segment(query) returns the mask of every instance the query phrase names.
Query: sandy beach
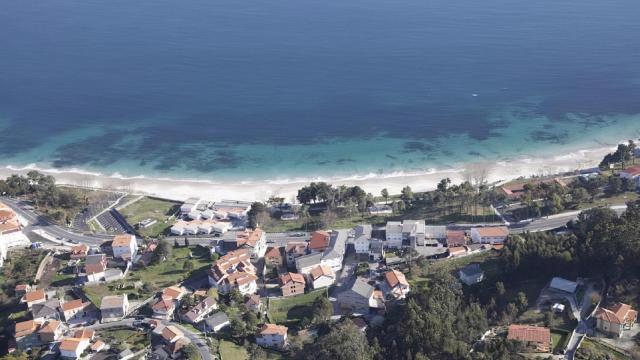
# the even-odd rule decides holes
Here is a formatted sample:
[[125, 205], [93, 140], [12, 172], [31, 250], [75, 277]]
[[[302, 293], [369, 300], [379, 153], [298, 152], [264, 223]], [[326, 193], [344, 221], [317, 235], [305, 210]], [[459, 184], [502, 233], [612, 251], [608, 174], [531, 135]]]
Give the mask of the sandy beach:
[[253, 201], [267, 199], [271, 196], [280, 196], [293, 202], [298, 189], [312, 181], [326, 181], [334, 185], [357, 185], [376, 196], [385, 187], [392, 193], [399, 193], [403, 187], [408, 185], [415, 191], [424, 191], [433, 189], [440, 180], [447, 177], [456, 183], [481, 177], [490, 183], [502, 182], [522, 177], [555, 174], [596, 166], [605, 154], [613, 150], [609, 146], [591, 149], [569, 152], [550, 157], [521, 157], [501, 161], [468, 163], [454, 169], [410, 174], [370, 175], [361, 177], [309, 179], [305, 181], [286, 182], [268, 181], [240, 183], [219, 183], [211, 181], [168, 179], [157, 179], [141, 177], [128, 178], [118, 175], [109, 176], [101, 174], [74, 170], [44, 169], [31, 165], [26, 167], [18, 168], [8, 166], [0, 169], [0, 176], [5, 177], [17, 173], [23, 174], [31, 170], [37, 170], [54, 176], [59, 184], [73, 185], [114, 190], [123, 190], [129, 192], [155, 196], [179, 201], [194, 196], [213, 200], [230, 199]]

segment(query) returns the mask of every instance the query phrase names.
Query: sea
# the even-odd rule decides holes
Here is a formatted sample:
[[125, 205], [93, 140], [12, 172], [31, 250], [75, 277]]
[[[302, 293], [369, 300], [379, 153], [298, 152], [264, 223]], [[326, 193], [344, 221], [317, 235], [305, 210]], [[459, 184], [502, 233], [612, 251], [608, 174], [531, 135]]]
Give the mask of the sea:
[[456, 169], [475, 162], [495, 162], [520, 158], [552, 156], [576, 150], [615, 145], [618, 141], [640, 138], [640, 0], [338, 0], [227, 0], [54, 0], [42, 1], [4, 0], [0, 10], [0, 166], [99, 173], [108, 176], [268, 182], [377, 177]]

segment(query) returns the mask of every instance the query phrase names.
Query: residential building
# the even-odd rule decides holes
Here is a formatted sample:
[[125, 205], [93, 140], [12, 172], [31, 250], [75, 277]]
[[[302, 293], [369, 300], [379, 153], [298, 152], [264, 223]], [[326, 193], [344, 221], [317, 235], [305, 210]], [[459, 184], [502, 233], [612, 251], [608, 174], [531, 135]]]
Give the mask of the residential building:
[[411, 247], [421, 246], [425, 246], [426, 232], [426, 226], [424, 220], [404, 220], [402, 224], [402, 228], [403, 244], [406, 240]]
[[116, 321], [120, 320], [125, 317], [128, 312], [129, 306], [127, 295], [123, 294], [124, 295], [112, 295], [103, 297], [101, 303], [100, 308], [102, 320], [103, 323], [108, 322]]
[[317, 266], [321, 264], [323, 256], [323, 253], [315, 253], [303, 256], [302, 256], [295, 259], [296, 268], [298, 273], [303, 274], [309, 274], [312, 269]]
[[473, 243], [490, 244], [502, 244], [507, 238], [509, 234], [508, 228], [504, 226], [496, 226], [492, 227], [478, 227], [472, 228], [470, 232]]
[[130, 234], [120, 234], [115, 236], [112, 242], [113, 257], [118, 258], [124, 260], [132, 260], [135, 256], [137, 252], [138, 248], [137, 240], [135, 236]]
[[264, 257], [266, 265], [274, 267], [281, 267], [285, 265], [284, 247], [268, 247], [265, 253]]
[[374, 288], [367, 283], [366, 279], [362, 278], [357, 278], [351, 288], [338, 294], [338, 301], [341, 307], [354, 313], [365, 314], [369, 313], [370, 306], [375, 303], [374, 294]]
[[372, 232], [373, 230], [372, 225], [368, 224], [363, 224], [356, 226], [354, 230], [354, 238], [357, 238], [363, 236], [370, 239], [372, 236]]
[[527, 325], [519, 325], [513, 324], [508, 326], [508, 332], [507, 339], [522, 342], [529, 348], [536, 352], [547, 353], [551, 351], [551, 333], [549, 328]]
[[369, 256], [369, 252], [371, 241], [370, 237], [368, 237], [365, 235], [360, 235], [353, 240], [354, 247], [356, 254]]
[[393, 214], [393, 210], [391, 206], [387, 205], [380, 205], [376, 206], [372, 206], [367, 208], [368, 211], [370, 215], [382, 215]]
[[28, 292], [35, 290], [37, 288], [34, 286], [32, 287], [31, 285], [27, 284], [19, 284], [15, 286], [14, 290], [15, 296], [19, 296], [21, 297], [25, 295]]
[[279, 276], [279, 286], [283, 296], [287, 297], [297, 295], [304, 294], [306, 282], [305, 284], [305, 277], [301, 274], [288, 272], [283, 274]]
[[312, 285], [313, 289], [317, 289], [331, 286], [335, 281], [335, 274], [329, 266], [325, 265], [318, 265], [312, 269], [308, 275], [309, 283]]
[[519, 200], [525, 193], [525, 185], [534, 186], [541, 184], [549, 184], [547, 185], [556, 184], [566, 188], [566, 183], [562, 179], [558, 178], [551, 179], [537, 180], [527, 181], [523, 181], [504, 185], [500, 188], [507, 198], [513, 201]]
[[83, 302], [80, 298], [75, 300], [69, 301], [62, 303], [62, 308], [65, 322], [69, 322], [73, 320], [79, 320], [87, 316], [88, 309], [91, 304], [90, 302]]
[[346, 244], [348, 237], [348, 232], [345, 230], [333, 230], [330, 236], [330, 242], [328, 247], [325, 251], [322, 258], [321, 262], [322, 264], [330, 266], [334, 272], [338, 271], [342, 269], [344, 257], [346, 250]]
[[404, 299], [410, 291], [410, 286], [404, 274], [396, 270], [392, 270], [385, 273], [385, 281], [391, 295], [396, 299]]
[[461, 247], [448, 247], [449, 257], [458, 257], [467, 255], [467, 248], [463, 246], [459, 246]]
[[226, 327], [230, 325], [230, 321], [227, 315], [223, 312], [218, 312], [206, 318], [202, 323], [202, 327], [205, 332], [212, 332], [216, 333], [220, 331]]
[[42, 326], [38, 332], [41, 341], [45, 343], [56, 342], [62, 335], [63, 331], [63, 327], [61, 322], [57, 320], [49, 320]]
[[292, 267], [296, 265], [296, 259], [303, 256], [307, 255], [307, 246], [308, 246], [307, 242], [289, 242], [285, 247], [285, 254], [286, 258], [287, 266]]
[[596, 310], [595, 317], [598, 321], [596, 326], [598, 330], [606, 334], [617, 337], [621, 337], [625, 331], [632, 330], [637, 320], [637, 311], [632, 309], [630, 305], [618, 303], [608, 308], [601, 307]]
[[640, 185], [640, 165], [633, 165], [635, 166], [630, 166], [625, 169], [620, 171], [619, 174], [621, 178], [624, 178], [633, 180], [636, 182], [636, 186]]
[[256, 339], [256, 343], [260, 346], [271, 348], [285, 348], [287, 345], [287, 335], [288, 327], [274, 324], [264, 324], [261, 328], [257, 333], [255, 337]]
[[99, 352], [105, 349], [106, 345], [107, 344], [100, 340], [97, 340], [92, 344], [90, 348], [92, 352]]
[[260, 295], [254, 294], [249, 296], [248, 297], [245, 303], [245, 307], [247, 311], [261, 312], [262, 310], [262, 305]]
[[369, 253], [369, 260], [372, 261], [379, 261], [383, 259], [384, 259], [385, 254], [384, 247], [384, 243], [381, 239], [372, 238], [370, 242]]
[[397, 221], [390, 221], [386, 223], [385, 235], [386, 245], [387, 248], [401, 248], [403, 244], [403, 227], [401, 222]]
[[84, 329], [79, 329], [74, 331], [73, 336], [74, 338], [78, 338], [87, 339], [91, 341], [94, 339], [95, 335], [95, 331], [91, 329], [87, 328], [82, 328]]
[[189, 198], [185, 200], [185, 202], [181, 205], [180, 210], [181, 214], [186, 215], [191, 213], [196, 210], [198, 206], [202, 203], [202, 199], [196, 198]]
[[186, 293], [184, 289], [180, 287], [176, 286], [169, 286], [171, 287], [164, 288], [161, 293], [161, 297], [163, 298], [167, 298], [178, 301], [182, 299], [182, 298]]
[[74, 359], [78, 359], [89, 346], [91, 342], [85, 338], [65, 338], [61, 343], [59, 348], [60, 354], [63, 358]]
[[37, 331], [38, 331], [42, 325], [42, 323], [37, 321], [31, 320], [15, 323], [14, 335], [16, 342], [17, 348], [25, 350], [35, 345], [40, 341], [37, 335]]
[[158, 319], [170, 319], [172, 316], [176, 308], [176, 303], [172, 298], [162, 297], [151, 306], [152, 310], [152, 317]]
[[105, 275], [105, 272], [107, 268], [107, 260], [105, 254], [95, 254], [86, 256], [85, 265], [85, 271], [86, 277], [88, 282], [95, 282], [103, 280]]
[[179, 220], [172, 226], [170, 230], [173, 235], [185, 235], [208, 234], [223, 234], [231, 229], [232, 225], [229, 221], [224, 221], [213, 219], [207, 219], [205, 220], [197, 220], [189, 221]]
[[246, 219], [248, 213], [252, 206], [252, 202], [247, 201], [229, 200], [223, 200], [218, 202], [213, 205], [213, 209], [218, 212], [225, 212], [229, 218], [242, 220]]
[[181, 316], [182, 320], [194, 324], [196, 324], [202, 321], [212, 312], [218, 308], [217, 301], [211, 296], [207, 297], [197, 304], [189, 309], [188, 311]]
[[172, 325], [168, 325], [170, 326], [164, 326], [161, 333], [163, 340], [169, 344], [175, 343], [175, 342], [184, 337], [184, 336], [183, 332], [179, 330], [179, 329]]
[[[438, 243], [444, 244], [446, 241], [448, 236], [447, 235], [448, 231], [446, 226], [425, 225], [425, 233], [424, 231], [426, 241], [434, 241]], [[425, 245], [429, 245], [428, 243]]]
[[34, 304], [31, 309], [33, 319], [43, 321], [51, 319], [55, 320], [59, 320], [61, 317], [61, 310], [60, 301], [57, 299], [50, 299], [42, 303]]
[[575, 282], [558, 277], [555, 277], [551, 280], [550, 285], [550, 289], [558, 291], [572, 294], [576, 292], [578, 286], [579, 285]]
[[479, 264], [471, 264], [459, 270], [459, 276], [461, 281], [465, 284], [469, 286], [484, 281], [484, 272], [481, 268]]
[[40, 289], [29, 292], [28, 292], [22, 297], [21, 302], [27, 304], [28, 309], [32, 309], [33, 305], [38, 304], [44, 303], [47, 299], [47, 296], [44, 290], [45, 289]]
[[22, 225], [16, 213], [9, 207], [2, 203], [0, 203], [0, 267], [2, 267], [7, 256], [8, 248], [27, 246], [30, 244], [30, 240], [26, 237], [22, 231]]
[[234, 251], [240, 249], [246, 249], [250, 254], [252, 259], [261, 258], [263, 257], [266, 251], [266, 233], [261, 229], [256, 229], [254, 230], [247, 230], [237, 233], [235, 239], [224, 240], [224, 247], [225, 251]]
[[446, 233], [446, 244], [449, 248], [458, 247], [462, 247], [466, 244], [467, 240], [466, 239], [466, 235], [465, 231], [459, 230], [448, 230]]
[[73, 246], [71, 250], [70, 258], [75, 260], [84, 258], [88, 255], [89, 249], [89, 247], [85, 244], [78, 244], [80, 245]]
[[244, 249], [228, 252], [227, 254], [219, 259], [209, 271], [208, 277], [210, 285], [222, 293], [227, 293], [233, 289], [237, 289], [243, 295], [256, 293], [257, 289], [255, 268], [250, 261], [250, 254]]
[[311, 234], [311, 238], [309, 242], [308, 248], [311, 253], [321, 253], [325, 251], [329, 247], [331, 234], [326, 231], [315, 231]]

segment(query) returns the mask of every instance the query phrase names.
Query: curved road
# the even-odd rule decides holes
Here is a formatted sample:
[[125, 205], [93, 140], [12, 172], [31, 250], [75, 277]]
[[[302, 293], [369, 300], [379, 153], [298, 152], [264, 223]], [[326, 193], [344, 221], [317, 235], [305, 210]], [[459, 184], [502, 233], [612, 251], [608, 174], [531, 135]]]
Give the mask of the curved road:
[[[175, 326], [184, 333], [185, 336], [195, 345], [199, 352], [202, 360], [213, 360], [214, 358], [207, 344], [198, 334], [194, 333], [178, 324], [165, 320], [161, 321], [165, 325], [171, 325]], [[129, 318], [118, 321], [106, 323], [96, 324], [87, 327], [92, 329], [97, 330], [107, 329], [115, 327], [127, 327], [134, 328], [133, 324], [135, 320]], [[146, 318], [143, 321], [153, 320], [151, 318]]]

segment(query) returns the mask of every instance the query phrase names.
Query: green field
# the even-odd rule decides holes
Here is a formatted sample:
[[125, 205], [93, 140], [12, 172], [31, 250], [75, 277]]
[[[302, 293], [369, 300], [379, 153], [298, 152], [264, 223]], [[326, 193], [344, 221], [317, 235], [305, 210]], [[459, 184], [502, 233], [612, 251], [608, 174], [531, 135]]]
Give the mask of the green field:
[[132, 226], [146, 219], [156, 219], [157, 223], [148, 228], [140, 229], [138, 231], [141, 236], [155, 237], [166, 232], [173, 222], [170, 217], [176, 213], [180, 205], [179, 203], [167, 200], [148, 197], [144, 197], [139, 200], [123, 208], [118, 210]]
[[552, 343], [553, 353], [558, 354], [565, 349], [570, 337], [570, 332], [558, 330], [553, 329], [555, 330], [551, 330]]
[[423, 285], [427, 280], [429, 276], [438, 271], [445, 271], [450, 273], [457, 278], [459, 270], [468, 265], [474, 263], [479, 263], [485, 274], [485, 281], [491, 281], [499, 276], [501, 272], [500, 257], [499, 252], [491, 250], [476, 254], [452, 259], [443, 259], [430, 262], [427, 267], [427, 273], [423, 276], [410, 280], [410, 284], [418, 286]]
[[[107, 284], [85, 286], [83, 289], [88, 298], [98, 307], [103, 296], [111, 294], [121, 294], [126, 293], [142, 299], [152, 295], [155, 291], [146, 291], [143, 289], [134, 289], [133, 284], [138, 281], [142, 281], [143, 284], [149, 284], [151, 289], [161, 289], [165, 287], [170, 286], [182, 281], [192, 275], [204, 273], [211, 265], [209, 251], [205, 248], [198, 246], [173, 248], [171, 257], [165, 261], [158, 264], [145, 267], [141, 269], [130, 271], [128, 275], [123, 282], [117, 281]], [[186, 260], [193, 262], [194, 266], [194, 270], [190, 273], [182, 269], [183, 265]], [[120, 283], [124, 283], [124, 288], [117, 288]], [[192, 252], [193, 258], [189, 259], [189, 252]]]
[[318, 297], [327, 297], [327, 289], [320, 289], [305, 294], [289, 297], [277, 299], [270, 299], [268, 305], [268, 315], [271, 322], [281, 324], [294, 324], [311, 315], [312, 308], [311, 306]]
[[235, 344], [235, 343], [225, 340], [221, 340], [219, 346], [219, 355], [221, 360], [244, 360], [249, 359], [249, 355], [244, 347]]
[[150, 344], [147, 335], [143, 332], [127, 329], [111, 329], [111, 330], [98, 331], [98, 335], [104, 342], [121, 351], [129, 349], [133, 352], [140, 351]]
[[609, 347], [597, 342], [590, 339], [585, 339], [582, 343], [577, 353], [584, 351], [590, 352], [592, 354], [597, 355], [601, 355], [609, 356], [609, 359], [616, 360], [631, 360], [631, 358], [622, 353], [615, 350]]

